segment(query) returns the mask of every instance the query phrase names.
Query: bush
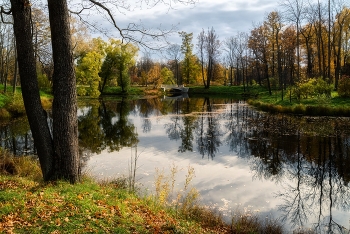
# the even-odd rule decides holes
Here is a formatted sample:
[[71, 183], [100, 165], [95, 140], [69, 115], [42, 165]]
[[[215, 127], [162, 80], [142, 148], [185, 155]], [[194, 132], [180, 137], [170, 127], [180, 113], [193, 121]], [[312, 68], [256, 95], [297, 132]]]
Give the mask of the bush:
[[319, 96], [323, 96], [323, 95], [328, 98], [332, 97], [331, 96], [331, 93], [334, 88], [333, 85], [329, 84], [328, 79], [325, 80], [320, 77], [316, 79], [318, 80], [313, 81], [314, 86], [315, 86], [314, 90], [316, 95]]
[[331, 96], [331, 93], [333, 89], [333, 85], [329, 84], [327, 81], [320, 77], [318, 79], [314, 78], [310, 79], [306, 82], [300, 82], [297, 86], [297, 90], [296, 92], [299, 99], [302, 98], [314, 97], [315, 96], [319, 97], [324, 96], [328, 98], [332, 97]]
[[339, 79], [338, 86], [338, 92], [339, 96], [344, 97], [350, 97], [350, 76], [346, 75], [344, 75]]

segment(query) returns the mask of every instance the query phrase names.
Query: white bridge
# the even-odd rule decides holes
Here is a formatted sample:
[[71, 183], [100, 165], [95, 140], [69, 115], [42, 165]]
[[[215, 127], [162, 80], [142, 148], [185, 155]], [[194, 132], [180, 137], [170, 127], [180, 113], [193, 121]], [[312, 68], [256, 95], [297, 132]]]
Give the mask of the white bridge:
[[184, 87], [184, 85], [163, 85], [165, 84], [161, 85], [161, 89], [162, 88], [164, 92], [181, 93], [187, 93], [189, 89], [189, 87]]

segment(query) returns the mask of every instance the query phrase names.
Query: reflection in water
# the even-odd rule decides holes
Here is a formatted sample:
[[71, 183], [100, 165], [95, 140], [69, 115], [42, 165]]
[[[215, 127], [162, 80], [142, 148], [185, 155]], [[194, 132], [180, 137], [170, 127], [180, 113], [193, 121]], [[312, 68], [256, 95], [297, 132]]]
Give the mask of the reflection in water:
[[15, 155], [32, 155], [36, 152], [35, 149], [32, 136], [30, 130], [29, 124], [26, 118], [21, 118], [10, 124], [0, 125], [0, 147], [10, 150]]
[[309, 219], [313, 218], [312, 222], [317, 233], [342, 233], [346, 230], [343, 224], [338, 223], [333, 214], [335, 209], [349, 211], [350, 205], [348, 201], [350, 196], [349, 183], [350, 168], [349, 163], [350, 157], [349, 152], [349, 133], [348, 120], [340, 118], [333, 119], [323, 118], [303, 118], [299, 119], [276, 115], [278, 116], [261, 116], [259, 121], [264, 123], [262, 127], [256, 129], [256, 133], [252, 136], [258, 140], [249, 141], [251, 149], [260, 149], [252, 151], [252, 155], [258, 156], [260, 160], [255, 160], [252, 168], [260, 178], [278, 177], [284, 190], [276, 195], [285, 201], [279, 207], [283, 214], [283, 220], [288, 220], [295, 227], [301, 227], [309, 223]]
[[212, 159], [216, 156], [214, 155], [219, 151], [219, 147], [223, 144], [220, 139], [223, 134], [221, 133], [218, 115], [213, 112], [212, 105], [209, 98], [204, 98], [204, 102], [202, 108], [202, 112], [198, 115], [195, 133], [197, 134], [197, 148], [203, 158], [205, 154], [209, 156], [207, 157]]
[[129, 110], [129, 102], [124, 99], [120, 102], [110, 102], [96, 101], [90, 104], [89, 108], [83, 108], [78, 118], [79, 124], [79, 143], [81, 148], [88, 150], [93, 153], [99, 153], [103, 150], [107, 149], [109, 152], [118, 151], [123, 147], [130, 147], [136, 145], [138, 141], [136, 132], [135, 131], [135, 126], [128, 120]]
[[[185, 155], [196, 152], [203, 158], [220, 161], [220, 157], [236, 157], [248, 161], [254, 180], [274, 182], [281, 190], [274, 196], [281, 201], [278, 205], [278, 214], [292, 228], [307, 226], [314, 228], [317, 233], [343, 233], [347, 227], [350, 216], [345, 218], [340, 215], [344, 211], [349, 214], [350, 206], [349, 202], [350, 194], [349, 184], [350, 176], [350, 123], [348, 118], [326, 118], [296, 117], [281, 115], [271, 115], [259, 112], [249, 107], [244, 103], [228, 99], [196, 98], [167, 98], [163, 99], [149, 99], [131, 100], [123, 99], [119, 101], [107, 100], [96, 100], [87, 104], [83, 104], [79, 110], [79, 138], [82, 151], [88, 154], [93, 153], [98, 154], [104, 151], [118, 151], [125, 147], [132, 147], [140, 143], [139, 134], [146, 134], [151, 136], [169, 139], [172, 143], [176, 143], [177, 151]], [[17, 154], [34, 153], [34, 148], [28, 125], [25, 121], [19, 121], [15, 124], [0, 127], [1, 147], [10, 149]], [[163, 127], [162, 132], [155, 132], [154, 127], [161, 123]], [[224, 155], [220, 152], [227, 148], [230, 154]]]

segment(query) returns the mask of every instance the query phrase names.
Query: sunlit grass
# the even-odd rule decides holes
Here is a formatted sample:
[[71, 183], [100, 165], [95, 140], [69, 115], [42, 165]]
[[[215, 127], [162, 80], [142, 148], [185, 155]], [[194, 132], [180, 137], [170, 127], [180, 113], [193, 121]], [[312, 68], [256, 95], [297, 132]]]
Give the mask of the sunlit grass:
[[[24, 116], [25, 114], [25, 110], [22, 96], [21, 91], [21, 87], [16, 87], [16, 91], [14, 94], [12, 90], [12, 85], [7, 87], [7, 91], [6, 93], [2, 92], [0, 92], [0, 119], [9, 119], [12, 117], [17, 117]], [[41, 102], [44, 109], [50, 109], [52, 105], [52, 96], [51, 91], [47, 89], [48, 90], [41, 90], [40, 92]], [[0, 90], [3, 90], [4, 86], [0, 84]]]

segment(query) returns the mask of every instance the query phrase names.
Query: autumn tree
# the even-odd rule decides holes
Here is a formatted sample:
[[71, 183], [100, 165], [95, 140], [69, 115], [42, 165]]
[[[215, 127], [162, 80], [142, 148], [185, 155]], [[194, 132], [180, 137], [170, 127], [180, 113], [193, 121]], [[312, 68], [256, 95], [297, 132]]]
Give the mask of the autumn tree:
[[142, 86], [143, 85], [147, 87], [149, 83], [149, 79], [148, 75], [147, 75], [150, 70], [153, 66], [154, 63], [149, 53], [145, 53], [138, 62], [137, 67], [138, 65], [138, 75], [140, 78]]
[[274, 11], [270, 13], [269, 13], [264, 23], [267, 27], [269, 35], [269, 45], [271, 48], [271, 56], [270, 54], [271, 60], [270, 64], [271, 70], [271, 75], [272, 77], [276, 77], [276, 72], [277, 70], [277, 75], [280, 87], [282, 91], [282, 100], [283, 98], [283, 84], [284, 80], [282, 78], [282, 70], [280, 44], [280, 33], [283, 27], [281, 15], [278, 12]]
[[270, 95], [272, 94], [271, 90], [271, 86], [269, 76], [269, 70], [268, 66], [269, 52], [270, 49], [268, 43], [268, 33], [266, 25], [263, 24], [253, 29], [249, 38], [248, 46], [252, 51], [255, 57], [255, 60], [261, 64], [263, 68], [264, 75]]
[[342, 5], [337, 8], [339, 10], [335, 13], [337, 13], [335, 17], [336, 18], [334, 27], [333, 28], [333, 45], [335, 68], [335, 76], [334, 74], [335, 79], [334, 86], [335, 84], [335, 89], [337, 89], [341, 71], [342, 64], [345, 53], [343, 50], [343, 42], [346, 41], [346, 35], [350, 28], [350, 9]]
[[154, 88], [159, 88], [160, 86], [163, 82], [163, 78], [161, 74], [161, 67], [160, 63], [154, 63], [154, 64], [151, 68], [147, 74], [148, 78], [150, 83], [153, 84]]
[[290, 22], [293, 22], [296, 28], [296, 44], [297, 64], [297, 79], [299, 82], [300, 78], [300, 57], [301, 59], [300, 52], [300, 36], [299, 38], [301, 26], [306, 14], [306, 5], [304, 1], [305, 0], [287, 0], [282, 3], [282, 7], [285, 9], [285, 13], [284, 17]]

